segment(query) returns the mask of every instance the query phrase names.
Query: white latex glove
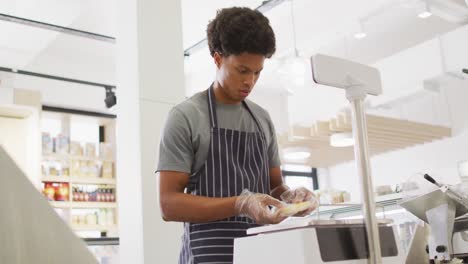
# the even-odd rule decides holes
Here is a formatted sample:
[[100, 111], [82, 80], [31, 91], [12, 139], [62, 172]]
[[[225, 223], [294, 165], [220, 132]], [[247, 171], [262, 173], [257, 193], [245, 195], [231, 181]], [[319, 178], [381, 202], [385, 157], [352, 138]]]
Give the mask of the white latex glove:
[[318, 205], [318, 201], [314, 194], [311, 191], [304, 187], [298, 187], [300, 188], [293, 189], [289, 189], [289, 188], [280, 195], [281, 200], [287, 203], [299, 203], [307, 201], [311, 201], [311, 206], [307, 209], [300, 212], [293, 216], [304, 216], [308, 215], [316, 209]]
[[266, 194], [253, 193], [245, 189], [237, 199], [235, 205], [236, 214], [242, 216], [246, 216], [254, 220], [258, 224], [276, 224], [288, 217], [280, 215], [277, 210], [272, 210], [268, 207], [271, 206], [276, 207], [276, 209], [282, 208], [284, 205], [282, 202]]

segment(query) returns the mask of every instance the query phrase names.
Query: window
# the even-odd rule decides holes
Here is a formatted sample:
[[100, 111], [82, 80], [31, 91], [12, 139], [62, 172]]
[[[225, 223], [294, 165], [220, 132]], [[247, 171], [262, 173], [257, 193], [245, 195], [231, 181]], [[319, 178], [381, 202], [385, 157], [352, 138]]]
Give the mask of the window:
[[293, 188], [304, 187], [312, 191], [317, 190], [319, 186], [318, 183], [317, 171], [316, 168], [301, 166], [290, 165], [286, 165], [282, 167], [282, 172], [286, 185], [293, 189]]

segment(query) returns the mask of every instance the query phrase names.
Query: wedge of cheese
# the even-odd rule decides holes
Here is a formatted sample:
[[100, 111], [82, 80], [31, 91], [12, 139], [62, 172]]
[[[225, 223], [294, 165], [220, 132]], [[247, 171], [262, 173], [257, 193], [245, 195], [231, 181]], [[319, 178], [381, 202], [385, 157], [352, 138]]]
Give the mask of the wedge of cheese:
[[309, 201], [304, 201], [306, 202], [295, 203], [286, 205], [286, 206], [279, 209], [278, 212], [280, 215], [285, 216], [292, 216], [313, 206], [314, 204], [313, 202]]

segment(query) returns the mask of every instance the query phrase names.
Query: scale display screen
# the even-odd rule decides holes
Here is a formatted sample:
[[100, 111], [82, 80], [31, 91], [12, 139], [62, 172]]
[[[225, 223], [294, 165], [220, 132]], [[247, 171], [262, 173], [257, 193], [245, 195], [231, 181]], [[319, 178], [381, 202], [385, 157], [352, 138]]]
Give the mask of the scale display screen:
[[[367, 259], [369, 255], [365, 226], [354, 226], [352, 227], [316, 228], [317, 236], [322, 260], [326, 262], [359, 259]], [[392, 227], [388, 226], [379, 226], [380, 241], [382, 257], [392, 257], [398, 255], [398, 249]]]

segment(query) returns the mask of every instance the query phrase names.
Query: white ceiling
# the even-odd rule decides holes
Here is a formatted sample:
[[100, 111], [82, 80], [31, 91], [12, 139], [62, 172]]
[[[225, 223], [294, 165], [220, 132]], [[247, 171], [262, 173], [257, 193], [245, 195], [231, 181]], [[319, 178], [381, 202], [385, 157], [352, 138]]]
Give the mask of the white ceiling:
[[[292, 31], [291, 3], [293, 3], [294, 20], [299, 53], [305, 60], [314, 53], [321, 52], [347, 58], [364, 63], [375, 65], [389, 57], [464, 25], [468, 20], [468, 8], [463, 0], [429, 0], [431, 11], [434, 15], [423, 20], [416, 15], [424, 10], [424, 3], [419, 0], [357, 0], [353, 1], [333, 0], [295, 0], [285, 1], [266, 13], [276, 33], [277, 41], [277, 54], [270, 62], [259, 83], [258, 94], [277, 94], [286, 98], [289, 122], [294, 123], [306, 123], [316, 119], [325, 118], [346, 105], [343, 94], [336, 90], [310, 89], [312, 82], [308, 74], [303, 85], [292, 85], [290, 77], [278, 74], [278, 68], [284, 60], [293, 54], [294, 46]], [[4, 21], [0, 22], [0, 67], [10, 67], [97, 82], [115, 83], [114, 64], [114, 44], [59, 33]], [[0, 0], [0, 13], [6, 14], [110, 36], [115, 36], [115, 3], [111, 0], [94, 1], [90, 0]], [[263, 1], [243, 0], [202, 0], [198, 1], [182, 0], [183, 47], [188, 48], [205, 37], [207, 24], [219, 8], [233, 6], [258, 7]], [[206, 48], [187, 59], [188, 91], [203, 90], [214, 74]], [[368, 36], [363, 39], [357, 39], [352, 36], [360, 30], [360, 23]], [[286, 89], [292, 90], [294, 95], [284, 97]], [[268, 100], [264, 103], [268, 108]], [[278, 120], [285, 120], [277, 116]]]

